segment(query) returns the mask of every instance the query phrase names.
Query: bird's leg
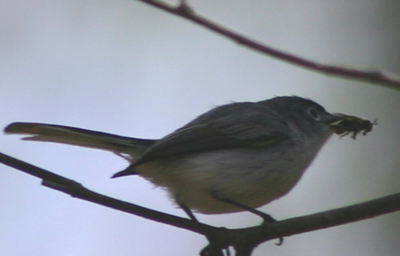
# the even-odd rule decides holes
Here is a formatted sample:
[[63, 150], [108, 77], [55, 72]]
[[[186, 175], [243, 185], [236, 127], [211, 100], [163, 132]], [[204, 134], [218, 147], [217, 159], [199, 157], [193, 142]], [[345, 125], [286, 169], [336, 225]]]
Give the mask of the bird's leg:
[[195, 217], [193, 213], [186, 205], [179, 203], [178, 204], [180, 207], [181, 208], [183, 209], [190, 219], [196, 222], [199, 222], [196, 217]]
[[268, 214], [265, 213], [248, 206], [226, 198], [219, 196], [218, 195], [214, 193], [213, 195], [216, 199], [221, 201], [235, 206], [244, 210], [252, 213], [260, 217], [264, 220], [264, 223], [271, 223], [276, 222], [276, 220]]
[[[270, 223], [276, 222], [278, 220], [276, 220], [271, 216], [268, 214], [257, 210], [253, 208], [248, 206], [229, 199], [219, 196], [215, 193], [213, 193], [213, 195], [216, 199], [226, 203], [230, 204], [247, 211], [252, 213], [262, 218], [263, 220], [262, 226], [263, 225], [267, 225]], [[275, 244], [278, 245], [282, 245], [283, 243], [283, 237], [279, 238], [277, 243]]]

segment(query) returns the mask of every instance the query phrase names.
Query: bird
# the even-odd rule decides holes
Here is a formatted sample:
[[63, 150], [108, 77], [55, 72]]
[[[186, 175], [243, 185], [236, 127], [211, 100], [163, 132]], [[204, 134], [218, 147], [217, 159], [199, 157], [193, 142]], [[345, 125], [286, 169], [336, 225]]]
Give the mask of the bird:
[[[166, 190], [175, 203], [184, 210], [191, 219], [197, 220], [193, 212], [207, 214], [218, 214], [250, 211], [268, 220], [268, 215], [256, 209], [287, 194], [295, 186], [327, 140], [335, 133], [360, 132], [362, 127], [352, 127], [352, 121], [346, 120], [346, 114], [330, 114], [320, 105], [312, 100], [296, 96], [281, 96], [257, 102], [235, 102], [216, 107], [199, 116], [182, 127], [159, 139], [150, 139], [134, 138], [67, 126], [38, 123], [17, 122], [9, 125], [4, 129], [5, 133], [31, 135], [23, 140], [61, 143], [110, 151], [129, 161], [129, 166], [124, 170], [113, 174], [113, 178], [131, 175], [139, 176]], [[351, 115], [352, 120], [362, 120]], [[345, 120], [347, 125], [340, 126]]]

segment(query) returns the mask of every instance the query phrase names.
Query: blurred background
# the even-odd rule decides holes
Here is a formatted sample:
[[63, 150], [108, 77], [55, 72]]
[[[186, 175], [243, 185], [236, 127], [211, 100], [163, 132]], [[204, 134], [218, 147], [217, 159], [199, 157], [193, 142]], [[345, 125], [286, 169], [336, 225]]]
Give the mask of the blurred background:
[[[14, 121], [41, 122], [74, 126], [134, 137], [159, 138], [171, 132], [212, 107], [234, 101], [257, 101], [281, 95], [296, 95], [313, 99], [332, 112], [340, 112], [380, 121], [372, 132], [356, 139], [332, 137], [297, 186], [286, 196], [261, 208], [279, 220], [309, 214], [366, 201], [400, 191], [399, 148], [400, 92], [378, 86], [317, 74], [259, 54], [196, 25], [136, 1], [74, 0], [0, 0], [0, 128]], [[207, 241], [194, 233], [150, 221], [76, 199], [40, 185], [40, 180], [0, 164], [0, 255], [30, 255], [94, 255], [197, 255]], [[378, 69], [400, 74], [400, 2], [395, 0], [282, 1], [190, 0], [190, 4], [195, 11], [223, 25], [274, 47], [321, 62], [370, 69]], [[185, 216], [182, 210], [176, 208], [162, 191], [136, 176], [110, 180], [110, 175], [128, 166], [125, 160], [106, 152], [48, 143], [22, 142], [19, 137], [1, 135], [0, 151], [78, 181], [90, 189], [137, 204], [175, 215]], [[400, 250], [400, 213], [394, 213], [368, 220], [286, 238], [282, 247], [270, 242], [258, 247], [253, 254], [275, 256], [308, 255], [397, 256]], [[196, 215], [202, 221], [215, 226], [242, 227], [260, 224], [260, 219], [248, 213], [219, 215]]]

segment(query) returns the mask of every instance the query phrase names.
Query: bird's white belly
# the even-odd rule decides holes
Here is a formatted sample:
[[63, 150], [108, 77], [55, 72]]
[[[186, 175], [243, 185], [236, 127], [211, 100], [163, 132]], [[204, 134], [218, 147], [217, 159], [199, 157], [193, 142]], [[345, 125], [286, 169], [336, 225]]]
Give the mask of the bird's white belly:
[[[220, 150], [208, 153], [193, 154], [182, 159], [153, 161], [137, 168], [139, 174], [157, 185], [166, 188], [172, 197], [176, 200], [178, 204], [182, 204], [195, 211], [208, 214], [235, 212], [244, 210], [216, 198], [227, 199], [254, 208], [264, 205], [288, 193], [298, 181], [314, 156], [310, 157], [299, 156], [299, 153], [285, 154], [285, 161], [276, 161], [275, 157], [282, 157], [281, 155], [267, 154], [268, 157], [264, 157], [258, 153], [243, 151], [236, 152]], [[271, 163], [281, 163], [278, 165], [271, 165]]]

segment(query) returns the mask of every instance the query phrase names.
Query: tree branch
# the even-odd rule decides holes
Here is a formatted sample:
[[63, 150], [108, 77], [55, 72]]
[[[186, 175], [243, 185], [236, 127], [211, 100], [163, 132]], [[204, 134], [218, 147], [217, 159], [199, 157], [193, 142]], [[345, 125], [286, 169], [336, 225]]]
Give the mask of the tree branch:
[[218, 34], [231, 39], [249, 48], [259, 52], [273, 57], [297, 66], [328, 75], [362, 81], [378, 85], [385, 86], [392, 89], [400, 90], [400, 77], [386, 72], [371, 70], [364, 70], [348, 68], [340, 66], [329, 65], [320, 63], [278, 50], [249, 38], [219, 25], [195, 13], [186, 3], [186, 1], [181, 1], [181, 4], [177, 7], [160, 1], [152, 0], [137, 0], [139, 1], [188, 20], [208, 29]]
[[230, 247], [234, 248], [237, 256], [249, 256], [255, 247], [262, 243], [270, 240], [340, 225], [365, 219], [400, 210], [400, 193], [358, 204], [332, 210], [295, 218], [280, 221], [247, 228], [233, 229], [218, 228], [201, 223], [149, 209], [106, 196], [87, 189], [80, 184], [74, 181], [48, 171], [4, 154], [0, 153], [0, 162], [6, 165], [41, 179], [44, 186], [66, 193], [77, 198], [135, 215], [148, 219], [181, 228], [192, 231], [205, 236], [209, 240], [210, 244], [202, 250], [202, 255], [223, 255], [223, 251]]

